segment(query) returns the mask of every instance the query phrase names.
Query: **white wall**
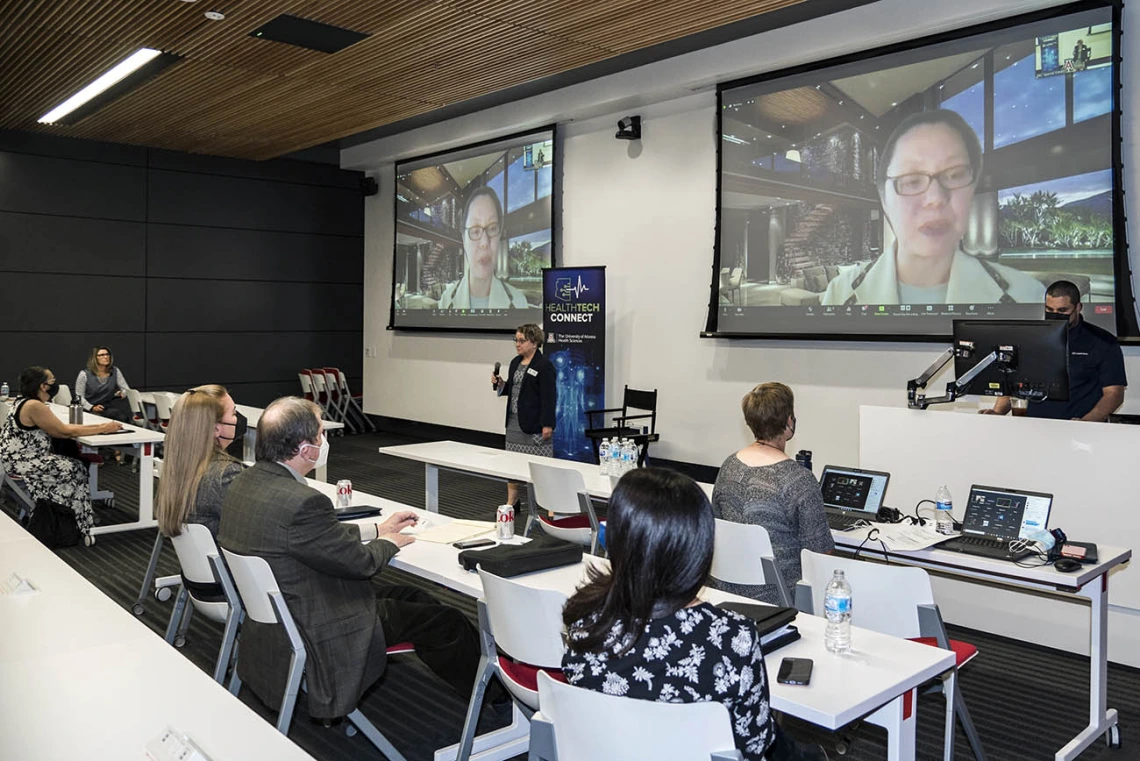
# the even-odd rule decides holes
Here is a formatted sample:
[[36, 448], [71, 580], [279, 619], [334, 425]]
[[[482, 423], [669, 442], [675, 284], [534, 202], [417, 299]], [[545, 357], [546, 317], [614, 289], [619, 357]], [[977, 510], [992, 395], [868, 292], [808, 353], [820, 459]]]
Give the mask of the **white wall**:
[[[858, 463], [858, 405], [905, 406], [905, 381], [919, 374], [943, 349], [941, 345], [787, 341], [729, 341], [698, 338], [706, 318], [715, 226], [715, 95], [708, 84], [754, 72], [770, 70], [1059, 3], [967, 0], [952, 4], [923, 0], [886, 0], [853, 11], [709, 49], [342, 151], [342, 166], [373, 171], [382, 191], [366, 201], [365, 347], [365, 410], [371, 413], [486, 431], [502, 431], [503, 401], [494, 399], [488, 385], [490, 366], [514, 355], [510, 339], [387, 331], [393, 244], [392, 161], [554, 121], [559, 122], [563, 141], [562, 264], [607, 266], [609, 324], [608, 401], [617, 402], [623, 384], [659, 389], [659, 457], [713, 465], [749, 440], [739, 412], [739, 398], [758, 381], [781, 380], [796, 390], [799, 431], [792, 447], [813, 449], [816, 463]], [[629, 112], [643, 115], [643, 139], [633, 144], [613, 139], [615, 121]], [[1140, 348], [1125, 349], [1129, 375], [1140, 379]], [[1126, 162], [1137, 139], [1135, 122], [1125, 121]], [[1140, 69], [1140, 55], [1131, 59], [1123, 81]], [[1126, 407], [1140, 412], [1140, 392], [1134, 392]], [[1136, 164], [1129, 162], [1126, 181], [1135, 188]], [[1126, 115], [1135, 93], [1128, 89], [1124, 101]], [[1129, 239], [1140, 241], [1135, 220]], [[945, 379], [930, 385], [935, 394]]]

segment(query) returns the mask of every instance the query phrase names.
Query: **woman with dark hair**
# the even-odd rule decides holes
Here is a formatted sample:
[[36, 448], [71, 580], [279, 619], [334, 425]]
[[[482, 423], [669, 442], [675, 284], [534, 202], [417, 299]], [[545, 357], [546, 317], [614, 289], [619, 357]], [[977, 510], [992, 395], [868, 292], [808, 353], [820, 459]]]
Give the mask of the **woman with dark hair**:
[[47, 404], [60, 388], [51, 370], [33, 365], [20, 374], [18, 396], [0, 430], [0, 463], [4, 470], [21, 478], [33, 500], [47, 500], [73, 510], [78, 528], [89, 545], [93, 542], [90, 532], [93, 520], [87, 470], [81, 462], [52, 452], [52, 438], [71, 438], [118, 431], [121, 427], [120, 422], [112, 421], [94, 425], [73, 425], [62, 422]]
[[220, 523], [222, 503], [232, 481], [243, 470], [241, 462], [226, 452], [228, 446], [243, 437], [246, 429], [246, 419], [236, 409], [234, 401], [223, 386], [210, 384], [194, 388], [182, 395], [174, 405], [164, 444], [164, 466], [156, 501], [156, 518], [163, 535], [172, 537], [179, 535], [184, 524], [193, 523], [205, 525], [216, 539]]
[[982, 147], [975, 132], [957, 112], [938, 109], [916, 113], [904, 119], [889, 137], [883, 149], [877, 171], [877, 185], [885, 218], [894, 240], [876, 260], [865, 266], [847, 268], [830, 282], [820, 301], [825, 305], [882, 304], [1037, 303], [1042, 299], [1043, 285], [1029, 274], [964, 253], [960, 247], [969, 227], [975, 191], [982, 172]]
[[[770, 382], [758, 385], [743, 397], [741, 406], [745, 420], [754, 437], [753, 443], [728, 457], [719, 470], [712, 496], [713, 513], [722, 520], [760, 525], [768, 531], [776, 564], [788, 590], [793, 590], [801, 576], [800, 551], [807, 549], [819, 553], [831, 553], [834, 544], [827, 521], [819, 483], [811, 472], [785, 453], [787, 443], [795, 434], [796, 423], [793, 392], [786, 384]], [[711, 580], [711, 586], [772, 604], [781, 604], [775, 585], [747, 586]]]
[[[506, 450], [553, 458], [553, 437], [557, 399], [556, 372], [553, 365], [540, 351], [544, 338], [542, 327], [529, 323], [518, 327], [514, 338], [516, 355], [510, 363], [506, 379], [492, 373], [492, 386], [499, 396], [508, 396], [506, 415]], [[514, 505], [518, 499], [518, 484], [508, 481], [508, 503]]]
[[711, 569], [715, 523], [709, 500], [692, 478], [659, 468], [643, 468], [626, 473], [615, 488], [609, 503], [607, 541], [611, 564], [606, 570], [591, 566], [588, 582], [569, 599], [562, 613], [568, 632], [563, 668], [569, 683], [609, 694], [665, 702], [723, 702], [731, 716], [736, 747], [751, 761], [773, 757], [777, 747], [781, 757], [798, 752], [789, 741], [776, 742], [778, 732], [770, 706], [767, 678], [759, 637], [751, 620], [701, 601], [697, 596]]
[[130, 410], [125, 400], [129, 387], [122, 373], [114, 363], [114, 358], [109, 348], [105, 346], [97, 346], [92, 349], [85, 369], [79, 372], [74, 386], [75, 396], [81, 398], [84, 409], [91, 411], [102, 416], [126, 423], [130, 422]]
[[440, 309], [526, 309], [529, 305], [523, 292], [494, 276], [505, 240], [502, 206], [494, 190], [485, 186], [476, 189], [468, 196], [463, 213], [463, 226], [460, 231], [465, 257], [465, 270], [462, 279], [445, 287], [438, 304]]

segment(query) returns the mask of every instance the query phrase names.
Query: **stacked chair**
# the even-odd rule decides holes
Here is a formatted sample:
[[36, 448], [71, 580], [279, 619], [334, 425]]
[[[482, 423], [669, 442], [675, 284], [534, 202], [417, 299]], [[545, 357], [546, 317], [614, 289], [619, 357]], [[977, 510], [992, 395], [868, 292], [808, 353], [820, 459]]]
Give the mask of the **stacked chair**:
[[375, 426], [363, 412], [359, 402], [359, 397], [353, 396], [349, 388], [345, 374], [336, 367], [304, 369], [298, 372], [303, 397], [318, 404], [324, 416], [328, 419], [343, 423], [349, 432], [358, 433], [377, 430]]

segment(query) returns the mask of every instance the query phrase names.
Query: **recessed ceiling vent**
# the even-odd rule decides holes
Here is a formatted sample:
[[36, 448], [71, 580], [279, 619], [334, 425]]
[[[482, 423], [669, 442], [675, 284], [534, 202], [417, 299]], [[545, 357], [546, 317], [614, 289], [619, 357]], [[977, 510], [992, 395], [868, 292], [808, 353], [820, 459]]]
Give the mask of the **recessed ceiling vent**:
[[278, 42], [326, 53], [335, 53], [367, 38], [368, 34], [288, 15], [282, 14], [249, 34], [253, 37]]

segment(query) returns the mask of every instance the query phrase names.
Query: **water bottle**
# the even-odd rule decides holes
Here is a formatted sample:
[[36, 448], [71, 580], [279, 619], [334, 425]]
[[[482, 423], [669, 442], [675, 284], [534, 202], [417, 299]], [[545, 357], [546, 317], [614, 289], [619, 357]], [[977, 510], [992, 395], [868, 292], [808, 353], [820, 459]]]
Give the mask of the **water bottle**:
[[936, 520], [935, 518], [936, 531], [941, 534], [949, 535], [954, 533], [952, 513], [952, 500], [950, 491], [946, 485], [942, 485], [938, 490], [935, 497], [936, 507]]
[[623, 444], [622, 450], [623, 460], [623, 473], [633, 470], [636, 466], [636, 462], [635, 447], [633, 443], [630, 439], [626, 439]]
[[3, 382], [0, 386], [0, 400], [6, 400], [9, 396], [10, 391], [9, 386], [7, 382]]
[[611, 469], [611, 447], [609, 438], [604, 438], [599, 447], [599, 462], [601, 475], [606, 476], [610, 475]]
[[69, 423], [73, 425], [83, 425], [83, 414], [82, 397], [77, 395], [73, 397], [69, 410]]
[[829, 652], [841, 654], [851, 651], [850, 623], [852, 607], [852, 591], [843, 571], [836, 569], [826, 588], [824, 605], [827, 622], [825, 633], [825, 647]]

